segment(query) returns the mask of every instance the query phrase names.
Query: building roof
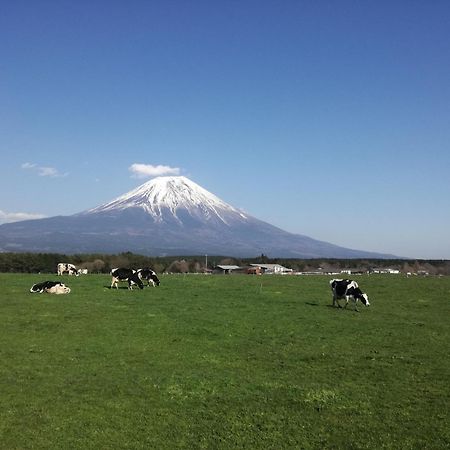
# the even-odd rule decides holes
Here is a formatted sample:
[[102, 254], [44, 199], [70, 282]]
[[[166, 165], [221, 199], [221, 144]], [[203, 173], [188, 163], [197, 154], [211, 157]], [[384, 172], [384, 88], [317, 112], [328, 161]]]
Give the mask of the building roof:
[[223, 270], [235, 270], [240, 269], [240, 266], [234, 265], [217, 265], [216, 267]]
[[283, 271], [291, 271], [291, 269], [289, 269], [279, 264], [249, 264], [254, 267], [259, 267], [267, 270], [271, 270], [280, 269]]

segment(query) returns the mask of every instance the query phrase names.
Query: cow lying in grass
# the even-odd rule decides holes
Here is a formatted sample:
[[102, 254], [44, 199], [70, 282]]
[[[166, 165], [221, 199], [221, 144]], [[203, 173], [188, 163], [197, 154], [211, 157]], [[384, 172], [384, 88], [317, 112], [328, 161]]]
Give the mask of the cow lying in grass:
[[345, 298], [346, 302], [345, 307], [346, 308], [350, 299], [353, 301], [355, 306], [355, 310], [358, 311], [357, 306], [357, 302], [359, 301], [366, 306], [370, 306], [369, 300], [367, 294], [363, 293], [360, 289], [356, 281], [345, 279], [346, 280], [338, 279], [334, 279], [330, 281], [330, 284], [333, 296], [333, 306], [342, 307], [337, 300]]
[[30, 289], [30, 293], [39, 293], [62, 294], [68, 294], [72, 290], [63, 283], [56, 281], [45, 281], [40, 283], [34, 284]]

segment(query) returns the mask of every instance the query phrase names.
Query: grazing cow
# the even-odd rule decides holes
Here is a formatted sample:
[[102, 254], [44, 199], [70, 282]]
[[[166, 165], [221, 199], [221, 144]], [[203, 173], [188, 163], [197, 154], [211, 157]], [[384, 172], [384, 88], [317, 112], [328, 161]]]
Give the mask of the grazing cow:
[[139, 277], [142, 281], [147, 281], [147, 286], [150, 286], [150, 283], [155, 287], [160, 285], [160, 281], [157, 276], [155, 271], [152, 271], [154, 270], [147, 268], [149, 269], [139, 269], [138, 268], [137, 273]]
[[126, 268], [116, 268], [111, 270], [112, 281], [110, 287], [112, 288], [115, 286], [118, 290], [118, 282], [123, 281], [128, 281], [128, 289], [132, 290], [132, 285], [137, 284], [141, 290], [144, 286], [138, 274], [135, 270]]
[[41, 293], [46, 292], [44, 293], [59, 294], [66, 294], [70, 293], [71, 289], [64, 284], [58, 281], [45, 281], [40, 283], [34, 284], [30, 289], [30, 293]]
[[70, 275], [74, 275], [78, 276], [79, 275], [79, 271], [77, 270], [76, 266], [70, 263], [58, 263], [57, 268], [57, 273], [58, 275], [62, 275], [67, 272], [69, 276]]
[[355, 310], [358, 311], [357, 306], [357, 302], [360, 301], [366, 306], [370, 306], [369, 300], [367, 294], [363, 293], [360, 289], [356, 281], [345, 279], [334, 279], [330, 281], [331, 288], [333, 295], [333, 306], [341, 307], [338, 301], [340, 299], [345, 298], [346, 302], [345, 307], [346, 308], [350, 299], [353, 301], [355, 306]]

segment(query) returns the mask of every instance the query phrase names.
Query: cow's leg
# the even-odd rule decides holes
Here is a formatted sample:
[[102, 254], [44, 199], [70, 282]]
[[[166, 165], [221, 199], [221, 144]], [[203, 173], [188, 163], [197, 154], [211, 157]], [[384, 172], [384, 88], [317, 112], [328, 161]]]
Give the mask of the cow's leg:
[[116, 287], [117, 290], [118, 288], [118, 282], [117, 278], [113, 277], [112, 280], [112, 282], [110, 288]]
[[346, 302], [344, 308], [344, 309], [347, 308], [349, 300], [349, 298], [347, 295], [345, 298]]

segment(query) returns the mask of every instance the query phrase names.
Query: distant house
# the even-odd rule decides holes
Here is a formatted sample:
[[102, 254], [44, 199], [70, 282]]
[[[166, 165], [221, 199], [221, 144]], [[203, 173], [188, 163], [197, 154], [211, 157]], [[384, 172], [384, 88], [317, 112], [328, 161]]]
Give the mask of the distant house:
[[382, 274], [399, 274], [401, 270], [389, 268], [375, 268], [370, 270], [371, 273]]
[[338, 272], [331, 270], [327, 270], [320, 268], [316, 269], [318, 270], [313, 270], [296, 272], [295, 274], [298, 275], [341, 275], [339, 274], [343, 272]]
[[241, 273], [248, 274], [255, 274], [259, 275], [264, 274], [284, 274], [293, 273], [292, 269], [287, 268], [278, 264], [251, 264], [248, 266], [242, 267], [235, 265], [218, 265], [214, 267], [214, 273], [219, 274]]
[[255, 267], [251, 266], [252, 267], [248, 267], [245, 271], [245, 273], [255, 275], [262, 275], [263, 271], [259, 266]]
[[240, 271], [242, 270], [240, 266], [234, 265], [216, 265], [214, 269], [214, 273], [230, 274], [231, 273], [234, 271]]
[[250, 264], [251, 267], [258, 268], [263, 272], [261, 273], [270, 274], [284, 274], [291, 273], [294, 271], [279, 264]]
[[360, 269], [344, 269], [340, 271], [342, 274], [353, 275], [360, 275], [366, 272]]
[[417, 275], [424, 276], [429, 276], [429, 272], [425, 270], [419, 270], [417, 273]]

